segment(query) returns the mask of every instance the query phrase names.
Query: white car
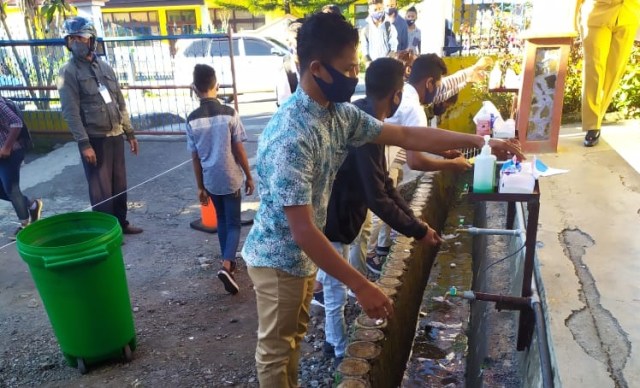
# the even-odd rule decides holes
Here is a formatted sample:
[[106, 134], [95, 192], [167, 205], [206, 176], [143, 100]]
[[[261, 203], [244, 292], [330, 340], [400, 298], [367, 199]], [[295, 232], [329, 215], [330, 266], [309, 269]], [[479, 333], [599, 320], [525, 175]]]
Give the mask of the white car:
[[[275, 92], [275, 80], [282, 70], [283, 59], [288, 53], [286, 46], [274, 39], [245, 34], [237, 34], [232, 37], [237, 94], [252, 92]], [[179, 85], [188, 85], [192, 83], [192, 74], [195, 64], [208, 64], [215, 69], [218, 82], [221, 88], [221, 94], [226, 95], [232, 93], [231, 89], [232, 81], [228, 38], [208, 38], [206, 39], [193, 39], [179, 42], [178, 48], [175, 58], [175, 82]]]

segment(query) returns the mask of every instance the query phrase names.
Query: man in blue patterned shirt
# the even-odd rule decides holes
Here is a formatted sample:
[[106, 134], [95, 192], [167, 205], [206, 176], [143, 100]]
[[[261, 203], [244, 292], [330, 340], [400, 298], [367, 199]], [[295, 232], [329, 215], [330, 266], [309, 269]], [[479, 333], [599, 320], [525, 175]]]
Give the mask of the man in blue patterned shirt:
[[[341, 16], [330, 13], [317, 13], [308, 18], [298, 33], [297, 48], [301, 74], [298, 89], [279, 109], [264, 129], [258, 145], [257, 160], [258, 187], [261, 203], [242, 252], [256, 293], [258, 316], [258, 334], [256, 362], [260, 387], [297, 387], [300, 343], [306, 334], [315, 275], [318, 267], [353, 290], [364, 312], [371, 318], [388, 318], [394, 313], [391, 301], [381, 290], [348, 264], [332, 246], [323, 233], [330, 190], [337, 171], [347, 154], [347, 146], [357, 146], [368, 142], [397, 145], [407, 149], [437, 152], [459, 147], [481, 147], [484, 143], [483, 137], [430, 128], [397, 126], [380, 122], [349, 103], [358, 81], [357, 30]], [[491, 146], [523, 157], [514, 145], [492, 139]], [[439, 240], [434, 230], [430, 229], [433, 244]]]

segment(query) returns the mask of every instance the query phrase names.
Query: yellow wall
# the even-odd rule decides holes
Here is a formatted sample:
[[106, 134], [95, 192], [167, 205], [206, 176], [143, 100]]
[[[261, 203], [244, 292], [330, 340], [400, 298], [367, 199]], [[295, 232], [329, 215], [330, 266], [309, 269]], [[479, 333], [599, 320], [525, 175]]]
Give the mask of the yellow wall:
[[102, 9], [103, 14], [109, 13], [128, 12], [142, 12], [157, 11], [158, 15], [158, 20], [160, 32], [161, 35], [168, 35], [167, 28], [167, 20], [166, 11], [179, 10], [190, 10], [194, 11], [196, 20], [196, 28], [200, 29], [202, 26], [202, 14], [199, 6], [163, 6], [159, 7], [138, 7], [116, 8]]
[[[458, 132], [475, 133], [475, 125], [472, 120], [472, 118], [482, 106], [482, 101], [477, 100], [473, 94], [471, 86], [467, 85], [464, 89], [460, 91], [457, 103], [441, 118], [440, 127], [446, 129], [453, 130]], [[452, 74], [457, 71], [472, 65], [477, 61], [477, 57], [472, 56], [466, 57], [447, 57], [443, 58], [447, 66], [448, 74]]]

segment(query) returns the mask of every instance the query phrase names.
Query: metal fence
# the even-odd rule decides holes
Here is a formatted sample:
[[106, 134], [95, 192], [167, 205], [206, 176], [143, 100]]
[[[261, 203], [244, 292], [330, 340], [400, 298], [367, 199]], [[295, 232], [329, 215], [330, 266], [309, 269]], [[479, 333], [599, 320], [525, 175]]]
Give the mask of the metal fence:
[[[104, 38], [98, 41], [98, 54], [112, 66], [120, 82], [134, 127], [138, 132], [155, 134], [179, 133], [184, 131], [187, 115], [200, 104], [190, 88], [193, 68], [196, 63], [206, 63], [215, 67], [220, 85], [220, 92], [229, 101], [234, 101], [237, 109], [235, 81], [234, 49], [231, 34], [200, 34], [196, 35], [184, 35]], [[66, 127], [60, 116], [60, 101], [56, 86], [59, 71], [70, 57], [62, 39], [41, 40], [0, 41], [0, 92], [2, 96], [15, 100], [23, 109], [28, 122], [39, 132], [53, 132], [58, 133]]]

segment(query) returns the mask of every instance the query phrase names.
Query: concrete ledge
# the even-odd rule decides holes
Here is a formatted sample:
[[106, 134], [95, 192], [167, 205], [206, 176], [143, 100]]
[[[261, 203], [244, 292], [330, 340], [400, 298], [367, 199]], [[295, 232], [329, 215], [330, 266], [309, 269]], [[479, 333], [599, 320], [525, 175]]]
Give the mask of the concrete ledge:
[[[359, 316], [355, 324], [356, 329], [347, 348], [347, 357], [343, 362], [354, 363], [350, 358], [365, 360], [370, 368], [363, 368], [361, 376], [351, 371], [347, 376], [342, 370], [343, 380], [341, 386], [351, 386], [392, 387], [400, 385], [408, 358], [410, 354], [423, 293], [426, 286], [437, 250], [431, 247], [425, 247], [415, 244], [413, 239], [402, 236], [396, 239], [377, 284], [395, 301], [395, 315], [389, 321], [378, 321], [372, 320], [363, 315]], [[429, 223], [437, 230], [441, 228], [446, 219], [447, 211], [453, 201], [455, 189], [455, 176], [447, 172], [422, 174], [415, 180], [415, 188], [410, 206], [417, 216]], [[361, 331], [368, 331], [376, 329], [383, 333], [383, 337], [373, 337], [365, 341], [361, 340], [365, 336]]]

